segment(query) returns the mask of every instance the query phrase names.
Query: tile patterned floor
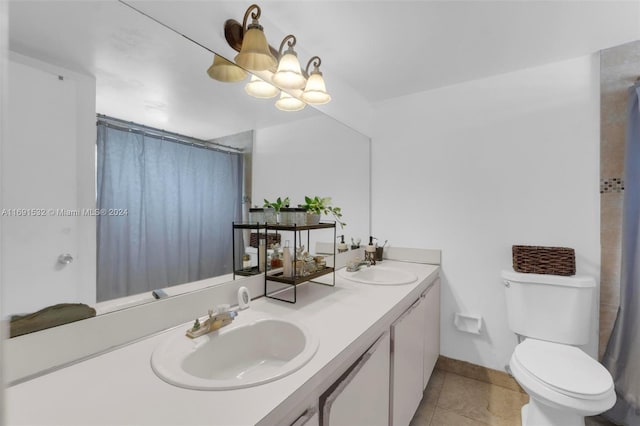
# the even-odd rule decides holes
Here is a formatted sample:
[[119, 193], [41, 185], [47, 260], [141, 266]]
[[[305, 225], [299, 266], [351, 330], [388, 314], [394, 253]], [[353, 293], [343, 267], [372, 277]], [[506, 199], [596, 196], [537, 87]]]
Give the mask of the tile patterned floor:
[[[412, 421], [410, 426], [517, 426], [521, 426], [520, 410], [523, 405], [528, 402], [528, 396], [521, 392], [469, 378], [435, 368], [421, 403]], [[588, 418], [585, 426], [612, 425], [604, 420]]]

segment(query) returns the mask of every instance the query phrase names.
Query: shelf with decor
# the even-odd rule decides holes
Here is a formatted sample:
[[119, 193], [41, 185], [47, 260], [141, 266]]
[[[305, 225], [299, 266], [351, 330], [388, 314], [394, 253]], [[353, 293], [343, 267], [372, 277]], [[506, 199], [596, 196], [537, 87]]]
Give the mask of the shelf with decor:
[[[326, 265], [326, 260], [323, 264], [316, 261], [321, 257], [323, 261], [325, 256], [314, 256], [307, 253], [306, 258], [299, 258], [302, 254], [297, 250], [303, 239], [303, 232], [306, 232], [306, 249], [310, 249], [311, 240], [310, 236], [312, 231], [327, 230], [333, 230], [333, 256], [335, 260], [336, 248], [335, 244], [336, 238], [336, 222], [322, 222], [312, 225], [300, 225], [266, 224], [265, 232], [274, 231], [279, 236], [285, 233], [293, 233], [293, 246], [291, 256], [292, 263], [291, 276], [284, 276], [284, 267], [265, 272], [265, 296], [270, 298], [296, 304], [297, 296], [297, 286], [302, 283], [311, 282], [331, 286], [335, 286], [335, 269]], [[317, 278], [331, 274], [332, 278], [330, 283], [315, 281]]]
[[[266, 223], [245, 223], [233, 222], [232, 227], [232, 262], [234, 279], [238, 276], [250, 276], [262, 274], [266, 270], [260, 267], [266, 263], [266, 247], [279, 243], [279, 236], [274, 233], [267, 233], [265, 227]], [[247, 246], [255, 249], [256, 261], [252, 262], [250, 256], [246, 250]], [[265, 249], [263, 253], [260, 249], [260, 241], [265, 240]], [[249, 256], [247, 264], [243, 258], [245, 256]], [[239, 237], [238, 233], [241, 233]]]
[[[336, 247], [336, 222], [322, 222], [311, 225], [287, 225], [279, 223], [237, 223], [233, 222], [233, 267], [234, 279], [238, 276], [252, 276], [264, 273], [265, 279], [265, 296], [271, 298], [296, 304], [297, 296], [296, 287], [300, 284], [310, 281], [325, 285], [335, 286], [335, 268], [326, 265], [325, 256], [310, 255], [308, 251], [311, 243], [311, 232], [326, 230], [333, 230], [333, 255], [335, 259]], [[283, 239], [283, 235], [292, 234], [291, 238], [286, 239], [292, 241], [294, 246], [290, 248], [291, 271], [289, 276], [285, 276], [285, 269], [280, 262], [269, 262], [267, 252], [275, 243], [279, 246]], [[257, 258], [257, 264], [243, 264], [242, 258], [245, 254], [245, 241], [249, 241], [251, 247], [256, 248]], [[303, 233], [306, 233], [306, 256], [302, 259], [303, 253], [300, 249], [303, 239]], [[333, 274], [330, 283], [314, 281], [328, 274]], [[266, 242], [263, 249], [260, 244], [263, 239]], [[242, 237], [238, 238], [237, 232], [243, 232]]]

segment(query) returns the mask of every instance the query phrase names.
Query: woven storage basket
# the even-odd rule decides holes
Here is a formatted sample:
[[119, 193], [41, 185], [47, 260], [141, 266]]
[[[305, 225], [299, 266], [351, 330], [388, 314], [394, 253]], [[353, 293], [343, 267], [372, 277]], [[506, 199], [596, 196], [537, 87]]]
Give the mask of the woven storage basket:
[[[269, 249], [273, 244], [280, 244], [281, 238], [280, 234], [270, 233], [267, 236], [266, 245]], [[250, 236], [250, 246], [256, 248], [258, 247], [258, 233], [252, 232]], [[264, 239], [264, 233], [260, 234], [260, 239]]]
[[548, 247], [534, 246], [512, 245], [513, 269], [518, 272], [527, 273], [546, 274], [568, 276], [575, 275], [575, 253], [574, 249], [562, 247]]

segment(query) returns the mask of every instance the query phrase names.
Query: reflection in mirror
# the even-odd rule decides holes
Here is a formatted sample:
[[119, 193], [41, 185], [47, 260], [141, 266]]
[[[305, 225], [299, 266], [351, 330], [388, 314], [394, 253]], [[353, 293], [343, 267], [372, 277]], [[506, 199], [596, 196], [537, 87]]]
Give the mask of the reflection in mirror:
[[[2, 292], [2, 310], [6, 315], [32, 313], [58, 304], [86, 304], [98, 314], [155, 300], [151, 290], [168, 287], [157, 293], [171, 295], [230, 280], [232, 249], [227, 242], [215, 242], [217, 252], [207, 252], [198, 260], [204, 275], [186, 274], [184, 279], [166, 278], [175, 269], [190, 269], [187, 264], [172, 265], [167, 273], [146, 273], [143, 286], [124, 290], [112, 284], [128, 281], [133, 270], [152, 257], [157, 264], [191, 255], [184, 244], [170, 248], [170, 241], [190, 238], [191, 246], [213, 235], [231, 235], [231, 222], [208, 227], [192, 236], [187, 230], [153, 231], [146, 244], [124, 244], [123, 236], [135, 240], [154, 212], [166, 216], [178, 210], [202, 210], [198, 220], [206, 223], [218, 199], [207, 199], [215, 186], [199, 186], [206, 175], [197, 161], [182, 167], [175, 164], [178, 149], [188, 149], [199, 162], [210, 151], [177, 143], [206, 143], [212, 141], [232, 146], [238, 161], [234, 173], [241, 188], [242, 209], [233, 213], [240, 218], [252, 202], [261, 206], [263, 200], [289, 195], [293, 205], [303, 203], [305, 195], [330, 196], [343, 210], [347, 237], [366, 238], [369, 228], [369, 138], [310, 108], [292, 114], [276, 110], [272, 101], [247, 97], [243, 87], [248, 78], [238, 83], [223, 83], [210, 79], [206, 72], [214, 58], [207, 50], [118, 2], [16, 1], [10, 3], [8, 126], [3, 148], [3, 205], [7, 209], [2, 218], [4, 278]], [[144, 132], [156, 135], [149, 142], [167, 149], [160, 157], [172, 164], [155, 163], [156, 195], [166, 203], [141, 207], [142, 186], [135, 187], [136, 180], [118, 181], [123, 160], [136, 161], [145, 144], [135, 141]], [[105, 184], [104, 161], [116, 148], [106, 151], [96, 136], [96, 113], [119, 119], [111, 121], [111, 128], [132, 126], [133, 143], [120, 145], [127, 149], [109, 168], [110, 192], [99, 192]], [[178, 170], [190, 172], [194, 179], [179, 190], [194, 191], [188, 203], [168, 190], [166, 180]], [[105, 204], [105, 196], [126, 196], [136, 192], [138, 201], [127, 204]], [[64, 322], [92, 315], [71, 305], [63, 316]], [[104, 240], [102, 225], [110, 221], [117, 231]], [[60, 323], [59, 311], [48, 309], [49, 326]], [[111, 246], [107, 263], [98, 260], [106, 242]], [[130, 172], [141, 182], [141, 168]], [[97, 208], [114, 209], [104, 217]], [[208, 268], [218, 262], [222, 267]]]

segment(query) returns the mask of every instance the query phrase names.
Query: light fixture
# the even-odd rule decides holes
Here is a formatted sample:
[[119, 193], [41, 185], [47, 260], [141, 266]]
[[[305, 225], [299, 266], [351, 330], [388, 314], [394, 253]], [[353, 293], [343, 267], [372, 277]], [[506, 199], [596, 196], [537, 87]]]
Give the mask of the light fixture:
[[[301, 96], [304, 101], [310, 104], [326, 104], [331, 100], [331, 96], [327, 93], [325, 83], [322, 74], [319, 69], [321, 62], [320, 57], [314, 56], [308, 61], [306, 68], [306, 72], [309, 76], [304, 91]], [[313, 71], [309, 74], [309, 67], [313, 61], [314, 67]]]
[[[320, 56], [312, 56], [303, 72], [294, 47], [297, 41], [296, 37], [290, 33], [282, 41], [278, 51], [268, 44], [262, 27], [258, 21], [262, 12], [258, 5], [252, 4], [245, 12], [242, 24], [233, 19], [228, 19], [224, 25], [224, 35], [230, 47], [239, 53], [234, 57], [237, 65], [251, 72], [257, 72], [262, 77], [252, 76], [250, 82], [246, 84], [245, 90], [249, 95], [259, 98], [271, 98], [280, 93], [280, 97], [276, 103], [277, 108], [284, 111], [297, 111], [302, 109], [308, 104], [327, 104], [332, 98], [327, 92], [323, 76], [319, 69], [321, 62]], [[246, 25], [250, 14], [252, 19], [251, 25]], [[315, 64], [313, 70], [309, 72], [311, 63]], [[294, 97], [285, 91], [295, 93]], [[283, 52], [286, 43], [288, 48]], [[284, 89], [281, 93], [279, 88]]]
[[[290, 34], [286, 36], [280, 44], [279, 53], [279, 57], [280, 57], [277, 70], [272, 78], [272, 82], [284, 89], [303, 89], [306, 83], [306, 79], [302, 73], [299, 61], [296, 53], [293, 48], [296, 44], [296, 37]], [[289, 44], [287, 50], [283, 53], [282, 51], [285, 43]]]
[[282, 90], [281, 92], [280, 100], [276, 101], [275, 106], [280, 110], [290, 112], [302, 110], [306, 105], [304, 102], [292, 96], [288, 93]]
[[[276, 58], [272, 55], [264, 33], [263, 28], [258, 22], [261, 12], [259, 5], [254, 4], [249, 7], [245, 13], [242, 26], [243, 30], [243, 39], [241, 49], [239, 54], [235, 56], [235, 62], [243, 68], [252, 71], [262, 71], [275, 68], [277, 63]], [[251, 24], [247, 27], [247, 21], [249, 14], [255, 8], [256, 12], [251, 13], [252, 20]]]
[[247, 75], [246, 71], [235, 64], [216, 54], [214, 54], [214, 60], [212, 65], [207, 70], [207, 74], [213, 79], [224, 82], [236, 82], [245, 79]]
[[255, 75], [252, 75], [251, 80], [245, 85], [245, 89], [246, 93], [253, 97], [265, 99], [268, 98], [272, 98], [276, 96], [280, 90], [271, 84], [263, 80]]

